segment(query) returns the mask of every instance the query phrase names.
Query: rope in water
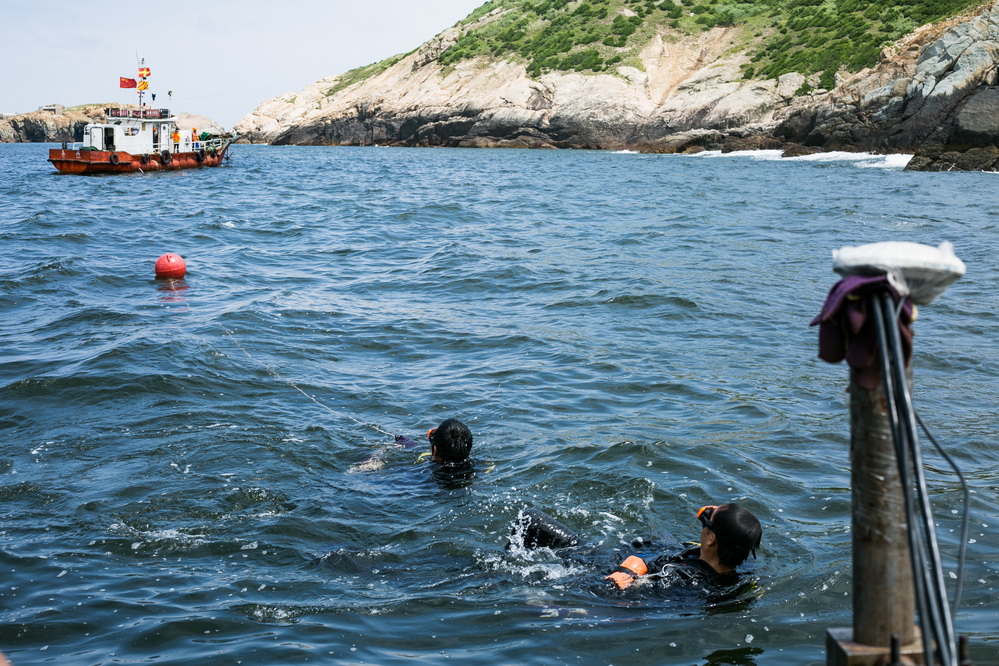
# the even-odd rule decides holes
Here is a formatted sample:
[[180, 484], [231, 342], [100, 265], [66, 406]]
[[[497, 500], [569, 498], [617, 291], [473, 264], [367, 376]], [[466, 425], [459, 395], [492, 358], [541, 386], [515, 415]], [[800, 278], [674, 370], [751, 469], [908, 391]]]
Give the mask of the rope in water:
[[263, 367], [268, 374], [284, 382], [314, 403], [339, 418], [346, 418], [361, 426], [369, 428], [390, 437], [395, 436], [373, 424], [363, 422], [352, 415], [348, 413], [338, 411], [333, 409], [305, 391], [292, 380], [283, 376], [273, 367], [259, 361], [248, 352], [239, 341], [234, 332], [222, 327], [222, 329], [230, 338], [237, 347], [255, 364]]

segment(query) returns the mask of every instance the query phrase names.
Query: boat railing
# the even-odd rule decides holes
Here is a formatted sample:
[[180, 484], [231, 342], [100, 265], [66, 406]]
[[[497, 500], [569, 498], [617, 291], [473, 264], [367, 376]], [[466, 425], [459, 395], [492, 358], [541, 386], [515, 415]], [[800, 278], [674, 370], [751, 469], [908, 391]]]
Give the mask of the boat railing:
[[111, 118], [159, 119], [171, 118], [169, 109], [155, 108], [143, 108], [139, 109], [129, 108], [106, 108], [105, 113], [106, 117]]
[[230, 141], [229, 137], [213, 136], [207, 139], [195, 142], [196, 149], [210, 150], [211, 149], [220, 150]]
[[213, 149], [220, 150], [227, 144], [232, 142], [234, 135], [212, 135], [208, 139], [202, 140], [201, 139], [186, 141], [180, 144], [182, 148], [175, 150], [172, 147], [176, 144], [171, 140], [153, 144], [152, 152], [159, 152], [165, 149], [171, 152], [177, 153], [197, 151], [202, 149], [207, 150]]
[[[214, 135], [207, 139], [182, 144], [185, 149], [173, 151], [173, 141], [166, 141], [153, 144], [150, 152], [157, 153], [163, 150], [167, 150], [172, 153], [214, 149], [220, 151], [229, 143], [234, 139], [234, 135]], [[87, 148], [87, 145], [81, 142], [62, 142], [61, 148], [65, 150], [79, 150], [83, 148]]]

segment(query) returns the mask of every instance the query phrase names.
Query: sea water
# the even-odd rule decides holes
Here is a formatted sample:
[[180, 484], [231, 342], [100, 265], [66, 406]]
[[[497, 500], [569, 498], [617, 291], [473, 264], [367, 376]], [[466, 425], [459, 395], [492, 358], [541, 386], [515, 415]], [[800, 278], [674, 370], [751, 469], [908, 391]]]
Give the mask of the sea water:
[[[956, 630], [970, 635], [978, 664], [997, 663], [999, 355], [997, 347], [999, 212], [993, 173], [905, 173], [903, 157], [840, 154], [786, 160], [771, 152], [669, 156], [603, 152], [236, 146], [224, 168], [101, 177], [58, 176], [45, 160], [48, 145], [0, 145], [0, 647], [16, 664], [465, 663], [512, 664], [823, 664], [826, 629], [852, 624], [848, 370], [817, 359], [817, 330], [808, 326], [835, 280], [830, 252], [842, 246], [892, 240], [953, 244], [968, 273], [921, 313], [915, 325], [915, 406], [970, 480], [972, 518], [967, 567], [957, 571], [961, 502], [958, 483], [937, 454], [926, 452], [947, 583], [965, 582]], [[750, 507], [764, 525], [763, 549], [744, 569], [748, 586], [733, 603], [713, 604], [695, 596], [612, 592], [600, 579], [638, 536], [672, 543], [698, 537], [697, 507], [730, 500]], [[417, 439], [448, 416], [461, 419], [474, 431], [474, 478], [442, 478], [417, 450], [394, 447], [394, 434]], [[542, 509], [581, 534], [597, 554], [591, 562], [506, 547], [510, 525], [523, 507]], [[184, 280], [155, 280], [152, 265], [165, 252], [178, 252], [189, 266]]]

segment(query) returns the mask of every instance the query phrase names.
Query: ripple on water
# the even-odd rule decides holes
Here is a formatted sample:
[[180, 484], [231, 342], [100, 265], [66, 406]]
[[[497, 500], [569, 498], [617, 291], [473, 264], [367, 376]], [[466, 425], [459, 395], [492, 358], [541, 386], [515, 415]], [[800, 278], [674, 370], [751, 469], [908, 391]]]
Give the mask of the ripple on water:
[[[849, 443], [845, 368], [818, 362], [811, 320], [832, 284], [830, 249], [875, 240], [953, 241], [969, 273], [920, 315], [916, 350], [917, 406], [954, 451], [977, 491], [963, 625], [980, 646], [993, 638], [995, 482], [996, 383], [993, 206], [965, 196], [978, 177], [903, 173], [882, 157], [782, 161], [767, 155], [660, 156], [587, 152], [417, 150], [236, 146], [231, 167], [124, 178], [60, 178], [38, 166], [37, 146], [0, 145], [0, 231], [7, 261], [0, 268], [0, 426], [0, 495], [6, 508], [0, 551], [5, 573], [0, 643], [16, 662], [57, 656], [86, 663], [151, 659], [286, 662], [304, 659], [385, 663], [407, 657], [523, 663], [591, 660], [601, 662], [820, 662], [823, 628], [849, 622]], [[747, 589], [728, 605], [698, 596], [618, 595], [601, 580], [638, 536], [674, 544], [699, 535], [698, 506], [734, 500], [749, 506], [765, 525], [761, 557], [745, 566]], [[593, 549], [591, 560], [506, 548], [511, 523], [524, 506], [545, 510], [584, 536]], [[475, 432], [474, 468], [462, 478], [433, 471], [423, 433], [453, 415]], [[960, 496], [936, 458], [930, 460], [946, 556], [953, 561]], [[190, 270], [183, 281], [154, 281], [150, 266], [166, 250], [185, 255]], [[417, 439], [417, 449], [395, 447], [393, 434]]]

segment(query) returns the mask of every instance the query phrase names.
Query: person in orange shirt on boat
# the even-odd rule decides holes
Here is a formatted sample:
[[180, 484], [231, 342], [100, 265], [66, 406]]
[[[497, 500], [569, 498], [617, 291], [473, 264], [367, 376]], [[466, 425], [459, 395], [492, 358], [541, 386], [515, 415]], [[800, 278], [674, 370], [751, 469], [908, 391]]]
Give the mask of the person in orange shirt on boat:
[[196, 128], [192, 128], [192, 150], [198, 150], [200, 146], [198, 133]]
[[172, 135], [173, 146], [174, 152], [179, 152], [180, 140], [180, 133], [178, 129], [175, 129]]

